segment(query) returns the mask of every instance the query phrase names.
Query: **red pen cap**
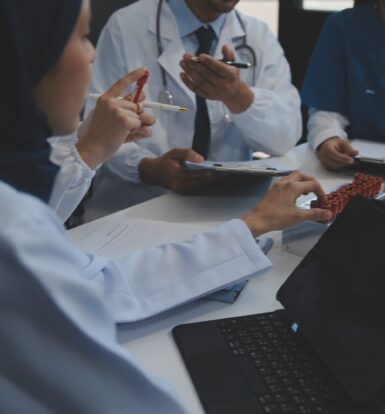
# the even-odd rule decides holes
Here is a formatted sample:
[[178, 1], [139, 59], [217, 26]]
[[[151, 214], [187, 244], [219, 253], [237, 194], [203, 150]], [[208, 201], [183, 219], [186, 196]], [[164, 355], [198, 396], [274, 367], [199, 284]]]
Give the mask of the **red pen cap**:
[[145, 71], [144, 75], [140, 78], [138, 80], [135, 87], [134, 94], [133, 103], [138, 103], [140, 96], [144, 86], [146, 83], [149, 77], [149, 72], [147, 71]]

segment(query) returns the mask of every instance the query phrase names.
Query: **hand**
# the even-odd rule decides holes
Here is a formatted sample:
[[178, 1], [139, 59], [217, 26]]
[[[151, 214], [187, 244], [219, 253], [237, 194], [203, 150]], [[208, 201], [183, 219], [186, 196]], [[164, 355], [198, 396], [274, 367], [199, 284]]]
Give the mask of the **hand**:
[[[201, 54], [198, 62], [192, 60], [193, 55], [189, 54], [184, 54], [183, 59], [180, 64], [184, 72], [180, 74], [182, 80], [189, 89], [196, 94], [206, 99], [222, 101], [232, 113], [241, 113], [248, 109], [254, 98], [254, 94], [247, 84], [240, 79], [240, 70], [221, 62], [206, 54]], [[225, 45], [222, 50], [223, 56], [225, 60], [234, 60], [235, 56], [231, 49]]]
[[331, 171], [337, 171], [342, 170], [354, 163], [354, 157], [358, 155], [358, 151], [357, 151], [350, 145], [348, 141], [339, 137], [332, 137], [323, 142], [316, 150], [316, 155], [317, 157], [325, 168]]
[[313, 178], [305, 175], [299, 172], [295, 172], [290, 175], [282, 179], [275, 184], [256, 206], [255, 209], [242, 218], [242, 219], [248, 226], [255, 237], [270, 231], [283, 229], [306, 220], [321, 221], [329, 221], [332, 217], [331, 211], [320, 209], [301, 209], [297, 207], [295, 203], [297, 198], [302, 195], [306, 195], [310, 193], [315, 193], [322, 202], [326, 202], [326, 196], [319, 183]]
[[191, 149], [184, 149], [176, 148], [166, 153], [162, 156], [157, 158], [144, 158], [140, 163], [138, 168], [140, 177], [143, 182], [149, 185], [159, 186], [167, 188], [179, 193], [184, 193], [212, 182], [216, 180], [210, 172], [197, 172], [185, 171], [182, 166], [183, 161], [198, 162], [202, 162], [204, 158]]
[[[88, 116], [78, 129], [78, 141], [76, 146], [82, 158], [91, 168], [96, 169], [98, 165], [108, 160], [113, 156], [123, 143], [152, 136], [150, 126], [155, 123], [155, 118], [148, 113], [144, 112], [142, 105], [131, 102], [132, 97], [131, 94], [122, 99], [117, 99], [126, 88], [141, 77], [145, 73], [145, 68], [140, 68], [127, 75], [116, 83], [98, 99], [95, 109]], [[145, 99], [143, 94], [141, 100]]]

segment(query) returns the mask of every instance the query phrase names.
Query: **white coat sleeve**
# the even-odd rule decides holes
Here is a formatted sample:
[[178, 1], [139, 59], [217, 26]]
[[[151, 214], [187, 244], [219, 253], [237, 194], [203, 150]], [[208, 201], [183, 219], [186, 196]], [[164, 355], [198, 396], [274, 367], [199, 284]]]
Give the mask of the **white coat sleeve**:
[[257, 40], [263, 47], [263, 53], [257, 59], [257, 76], [256, 85], [251, 88], [254, 94], [254, 99], [250, 107], [244, 112], [230, 115], [237, 128], [242, 132], [249, 147], [255, 150], [261, 150], [269, 154], [277, 156], [283, 155], [296, 145], [302, 134], [302, 127], [301, 104], [298, 91], [291, 82], [291, 74], [289, 65], [286, 59], [282, 48], [274, 35], [266, 28], [263, 32], [263, 37]]
[[316, 150], [323, 142], [332, 137], [339, 137], [346, 140], [348, 137], [346, 129], [349, 124], [348, 118], [341, 114], [335, 112], [323, 111], [312, 108], [309, 110], [308, 133], [308, 143], [313, 150]]
[[[92, 74], [89, 92], [94, 93], [101, 94], [110, 88], [113, 84], [136, 68], [128, 68], [126, 62], [130, 60], [124, 56], [124, 50], [123, 41], [119, 24], [118, 15], [114, 14], [110, 19], [104, 28], [99, 38], [97, 48], [97, 55], [92, 67]], [[109, 169], [121, 177], [137, 183], [141, 182], [138, 172], [138, 165], [142, 159], [148, 157], [153, 158], [157, 156], [149, 150], [133, 142], [122, 145], [117, 153], [108, 163]], [[92, 110], [95, 104], [94, 100], [88, 98], [86, 108], [86, 115]], [[129, 89], [125, 92], [129, 93]]]
[[84, 268], [80, 267], [79, 257], [48, 208], [31, 197], [16, 194], [14, 190], [3, 191], [5, 186], [1, 185], [0, 223], [0, 265], [2, 270], [0, 276], [0, 339], [1, 343], [0, 362], [0, 412], [38, 414], [61, 413], [102, 414], [111, 413], [119, 414], [138, 413], [181, 414], [186, 412], [172, 386], [145, 373], [131, 355], [117, 343], [114, 322], [105, 306], [100, 288], [85, 277]]
[[[91, 286], [97, 286], [101, 292], [107, 307], [116, 322], [128, 322], [142, 320], [201, 297], [226, 286], [252, 277], [271, 266], [270, 262], [257, 245], [253, 236], [243, 221], [236, 219], [226, 223], [215, 230], [199, 234], [187, 241], [169, 244], [145, 250], [133, 252], [123, 259], [115, 261], [92, 254], [86, 254], [73, 247], [61, 228], [51, 242], [65, 246], [68, 253], [66, 257], [57, 250], [57, 259], [52, 266], [53, 271], [63, 261], [69, 261], [77, 267], [83, 278], [89, 282]], [[49, 244], [44, 238], [35, 240], [35, 252], [45, 252]], [[51, 233], [42, 226], [30, 232], [35, 235]], [[49, 263], [38, 255], [35, 260]], [[47, 208], [46, 220], [53, 218], [47, 213], [52, 212]]]
[[37, 199], [17, 192], [0, 183], [0, 262], [2, 271], [0, 275], [0, 337], [1, 343], [0, 412], [35, 413], [147, 413], [173, 414], [185, 412], [171, 388], [146, 374], [116, 342], [113, 320], [135, 320], [152, 315], [234, 281], [239, 280], [269, 266], [269, 262], [258, 248], [243, 222], [237, 220], [226, 224], [217, 230], [197, 237], [188, 242], [138, 252], [118, 263], [82, 253], [72, 245], [52, 211]]
[[62, 222], [66, 221], [79, 204], [87, 192], [90, 186], [95, 173], [82, 159], [75, 146], [76, 139], [75, 135], [67, 137], [57, 137], [49, 139], [52, 149], [50, 160], [61, 167], [55, 181], [50, 200], [50, 206], [56, 213]]

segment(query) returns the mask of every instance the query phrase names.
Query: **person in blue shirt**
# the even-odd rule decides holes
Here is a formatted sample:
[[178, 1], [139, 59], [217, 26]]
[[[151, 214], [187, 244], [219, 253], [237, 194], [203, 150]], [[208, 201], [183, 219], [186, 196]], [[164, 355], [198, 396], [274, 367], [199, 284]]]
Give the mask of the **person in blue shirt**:
[[308, 67], [302, 90], [302, 99], [304, 104], [309, 107], [309, 131], [308, 140], [322, 164], [329, 170], [341, 170], [354, 163], [354, 158], [358, 153], [349, 142], [347, 138], [385, 142], [385, 0], [373, 0], [364, 5], [342, 11], [329, 17], [325, 24]]

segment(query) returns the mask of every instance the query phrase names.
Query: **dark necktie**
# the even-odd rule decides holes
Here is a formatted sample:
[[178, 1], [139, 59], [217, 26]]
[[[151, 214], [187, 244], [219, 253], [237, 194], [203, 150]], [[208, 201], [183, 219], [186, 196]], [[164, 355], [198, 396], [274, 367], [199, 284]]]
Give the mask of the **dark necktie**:
[[[211, 136], [211, 131], [210, 122], [206, 100], [202, 97], [196, 96], [197, 109], [195, 119], [195, 128], [192, 148], [206, 159], [208, 154]], [[211, 26], [205, 27], [203, 26], [195, 32], [199, 42], [199, 47], [197, 53], [198, 56], [202, 53], [207, 54], [209, 53], [213, 42], [215, 38], [215, 34]]]

